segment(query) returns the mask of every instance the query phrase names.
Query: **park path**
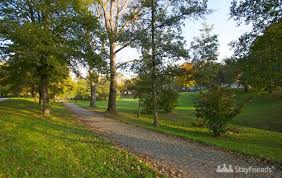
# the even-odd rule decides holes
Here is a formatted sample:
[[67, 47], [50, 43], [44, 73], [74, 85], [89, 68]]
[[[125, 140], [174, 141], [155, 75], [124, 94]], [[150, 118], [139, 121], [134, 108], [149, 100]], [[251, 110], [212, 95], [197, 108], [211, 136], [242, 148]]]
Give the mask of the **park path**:
[[9, 98], [0, 98], [0, 102], [5, 100]]
[[[159, 164], [167, 165], [173, 169], [178, 170], [175, 174], [170, 174], [170, 176], [175, 175], [175, 177], [198, 177], [202, 178], [221, 177], [282, 177], [282, 173], [280, 169], [276, 169], [275, 166], [254, 160], [248, 159], [217, 149], [181, 139], [159, 133], [143, 128], [128, 124], [108, 118], [98, 113], [81, 108], [74, 104], [70, 103], [66, 103], [65, 106], [71, 110], [77, 117], [80, 120], [89, 128], [99, 133], [103, 133], [105, 135], [111, 140], [126, 148], [136, 154], [146, 156], [154, 165]], [[270, 173], [251, 173], [247, 174], [238, 173], [216, 173], [216, 169], [218, 165], [222, 165], [226, 164], [227, 166], [232, 165], [234, 172], [236, 166], [247, 168], [250, 166], [255, 167], [269, 167], [274, 172]]]

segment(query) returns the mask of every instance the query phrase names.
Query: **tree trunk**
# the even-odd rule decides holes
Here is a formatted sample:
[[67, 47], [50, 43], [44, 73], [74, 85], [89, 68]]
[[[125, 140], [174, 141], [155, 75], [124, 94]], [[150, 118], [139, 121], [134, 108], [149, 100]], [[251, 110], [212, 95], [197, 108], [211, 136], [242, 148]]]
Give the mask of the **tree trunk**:
[[[50, 116], [49, 100], [48, 89], [48, 63], [47, 59], [48, 59], [46, 54], [42, 54], [41, 59], [40, 57], [41, 69], [40, 73], [41, 77], [41, 85], [42, 103], [42, 108], [43, 116], [48, 117]], [[44, 25], [44, 29], [46, 30], [48, 29], [49, 31], [48, 24], [48, 14], [42, 13], [42, 16]]]
[[47, 74], [43, 74], [41, 77], [42, 87], [42, 105], [43, 115], [47, 117], [50, 116], [49, 100], [48, 95], [48, 78]]
[[90, 107], [96, 107], [96, 86], [94, 83], [91, 87], [91, 94]]
[[96, 107], [96, 86], [94, 82], [92, 77], [94, 77], [90, 75], [90, 93], [91, 91], [90, 95], [91, 93], [90, 102], [90, 107]]
[[36, 89], [34, 85], [30, 86], [32, 87], [31, 90], [32, 88], [31, 93], [32, 97], [34, 100], [35, 103], [36, 101]]
[[151, 28], [152, 34], [151, 38], [152, 42], [152, 92], [153, 108], [153, 112], [154, 124], [153, 122], [154, 127], [159, 127], [158, 115], [157, 110], [157, 101], [156, 84], [156, 54], [155, 37], [155, 0], [152, 0], [151, 3], [151, 17], [152, 15]]
[[107, 111], [112, 113], [116, 113], [116, 99], [117, 91], [116, 86], [117, 88], [116, 73], [116, 63], [115, 65], [116, 60], [116, 56], [115, 52], [116, 44], [110, 40], [110, 91], [108, 101], [108, 106]]
[[271, 94], [273, 90], [272, 91], [272, 86], [270, 84], [268, 87], [268, 94]]
[[138, 118], [142, 117], [141, 116], [141, 100], [139, 96], [139, 100], [138, 103], [139, 101], [138, 110]]
[[41, 85], [42, 103], [42, 107], [43, 115], [47, 117], [50, 116], [49, 100], [48, 91], [48, 68], [47, 59], [46, 57], [42, 57], [41, 64], [42, 64], [41, 77]]
[[42, 90], [40, 85], [38, 93], [39, 94], [39, 98], [38, 103], [40, 105], [42, 105]]
[[247, 92], [248, 92], [248, 87], [247, 83], [244, 83], [244, 91]]

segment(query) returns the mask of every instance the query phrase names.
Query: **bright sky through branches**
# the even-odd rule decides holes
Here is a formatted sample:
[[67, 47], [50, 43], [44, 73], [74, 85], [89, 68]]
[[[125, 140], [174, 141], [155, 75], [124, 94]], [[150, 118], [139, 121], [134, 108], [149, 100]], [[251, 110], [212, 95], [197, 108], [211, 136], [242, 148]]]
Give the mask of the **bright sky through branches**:
[[[214, 12], [208, 16], [207, 15], [206, 22], [210, 25], [214, 25], [213, 33], [218, 35], [220, 45], [219, 50], [219, 61], [227, 57], [231, 56], [233, 52], [228, 45], [230, 42], [238, 39], [240, 35], [250, 30], [250, 27], [243, 25], [239, 27], [236, 24], [236, 22], [229, 18], [229, 9], [231, 5], [231, 0], [209, 0], [208, 5], [209, 8], [214, 10]], [[199, 29], [203, 28], [202, 27], [203, 20], [196, 20], [192, 21], [188, 19], [183, 30], [184, 36], [188, 46], [193, 39], [193, 37], [200, 35]], [[120, 52], [117, 57], [119, 61], [126, 61], [138, 58], [139, 55], [136, 49], [127, 48]]]
[[[218, 35], [219, 43], [220, 44], [219, 49], [219, 61], [221, 62], [224, 58], [229, 57], [233, 54], [233, 50], [227, 45], [232, 41], [236, 40], [244, 33], [251, 30], [251, 26], [242, 25], [238, 27], [235, 21], [231, 19], [229, 14], [230, 10], [231, 2], [233, 0], [209, 0], [208, 5], [209, 8], [214, 10], [214, 12], [206, 17], [207, 25], [214, 25], [214, 28], [212, 32]], [[200, 31], [198, 30], [202, 28], [202, 24], [205, 20], [202, 19], [192, 21], [188, 18], [185, 24], [185, 27], [183, 27], [183, 35], [187, 43], [187, 49], [190, 45], [190, 43], [193, 39], [193, 37], [200, 35]], [[125, 50], [120, 51], [117, 55], [117, 62], [123, 62], [128, 61], [139, 58], [139, 55], [136, 49], [128, 48], [123, 49]], [[131, 76], [132, 74], [123, 71], [124, 74]], [[86, 73], [83, 69], [81, 73]]]

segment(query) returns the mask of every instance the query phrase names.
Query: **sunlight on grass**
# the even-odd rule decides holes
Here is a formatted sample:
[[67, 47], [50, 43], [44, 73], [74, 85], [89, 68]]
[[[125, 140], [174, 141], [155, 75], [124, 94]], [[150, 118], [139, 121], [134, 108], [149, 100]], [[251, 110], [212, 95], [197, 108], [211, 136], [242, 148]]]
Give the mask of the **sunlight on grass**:
[[[193, 104], [193, 100], [197, 94], [197, 92], [193, 93], [181, 93], [180, 97], [174, 112], [172, 113], [159, 113], [159, 118], [161, 126], [160, 128], [155, 128], [151, 125], [153, 120], [151, 114], [142, 114], [141, 118], [137, 118], [137, 110], [138, 104], [136, 99], [122, 98], [117, 101], [117, 105], [119, 113], [116, 115], [112, 115], [108, 113], [104, 113], [105, 115], [122, 121], [140, 126], [160, 132], [177, 136], [187, 139], [194, 140], [206, 144], [217, 146], [221, 148], [260, 158], [270, 160], [279, 164], [282, 164], [282, 133], [280, 132], [259, 129], [260, 127], [265, 128], [259, 123], [264, 120], [270, 123], [275, 123], [278, 117], [274, 114], [270, 119], [263, 117], [272, 112], [281, 113], [281, 110], [273, 110], [273, 105], [276, 107], [281, 105], [277, 109], [282, 107], [281, 102], [277, 96], [264, 97], [264, 95], [259, 96], [246, 106], [244, 112], [238, 116], [230, 126], [238, 129], [240, 133], [232, 132], [228, 132], [227, 134], [220, 137], [213, 137], [211, 133], [205, 128], [196, 127], [192, 124], [196, 121]], [[93, 109], [100, 112], [105, 111], [106, 105], [102, 105], [101, 103], [107, 103], [104, 101], [98, 101], [98, 108]], [[75, 103], [82, 107], [89, 109], [87, 101], [79, 101]], [[243, 100], [248, 97], [245, 93], [238, 93], [239, 100]], [[265, 107], [270, 107], [260, 112], [267, 112], [259, 116], [260, 111], [258, 106]], [[244, 125], [243, 120], [249, 118], [249, 122]], [[252, 126], [257, 128], [251, 128], [249, 123], [253, 123]], [[258, 118], [253, 118], [255, 116]]]
[[118, 149], [95, 134], [87, 129], [75, 120], [67, 109], [61, 104], [53, 103], [53, 116], [47, 119], [41, 117], [40, 107], [30, 100], [18, 99], [0, 101], [0, 176], [7, 177], [155, 177], [155, 173], [144, 163], [140, 162], [134, 157], [126, 151]]

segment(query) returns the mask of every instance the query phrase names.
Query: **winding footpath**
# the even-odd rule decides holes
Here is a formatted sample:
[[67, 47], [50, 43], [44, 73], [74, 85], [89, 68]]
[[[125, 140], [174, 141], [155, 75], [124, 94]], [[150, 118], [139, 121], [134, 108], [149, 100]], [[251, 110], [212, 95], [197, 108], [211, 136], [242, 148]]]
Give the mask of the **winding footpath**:
[[[202, 178], [231, 177], [282, 177], [282, 171], [269, 164], [258, 161], [237, 156], [231, 153], [200, 144], [155, 132], [147, 129], [124, 123], [113, 119], [107, 118], [98, 113], [81, 108], [74, 104], [70, 103], [66, 103], [65, 106], [71, 110], [76, 116], [80, 120], [90, 129], [96, 132], [104, 134], [109, 139], [126, 148], [130, 151], [139, 155], [146, 156], [149, 160], [155, 164], [167, 165], [168, 166], [180, 170], [179, 173], [175, 173], [175, 177], [198, 177]], [[265, 168], [272, 171], [269, 173], [251, 173], [245, 174], [236, 172], [236, 166], [240, 166], [242, 168], [248, 168], [251, 166], [257, 168]], [[217, 173], [216, 170], [218, 166], [222, 167], [224, 163], [228, 169], [230, 164], [233, 169], [233, 173]]]

